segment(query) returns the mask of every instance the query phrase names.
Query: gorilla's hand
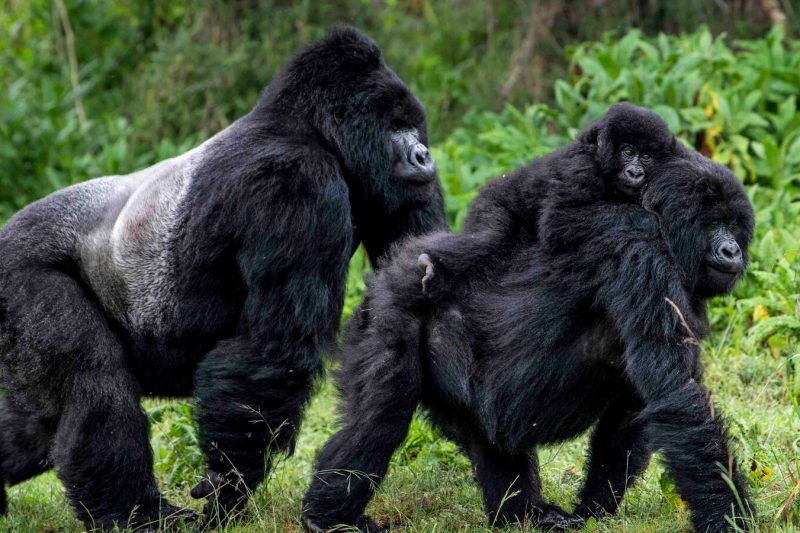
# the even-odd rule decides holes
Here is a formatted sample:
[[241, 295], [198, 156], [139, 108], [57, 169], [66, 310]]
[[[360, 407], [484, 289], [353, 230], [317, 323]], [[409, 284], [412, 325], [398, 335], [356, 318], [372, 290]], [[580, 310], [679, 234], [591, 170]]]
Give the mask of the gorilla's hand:
[[423, 252], [418, 258], [418, 266], [424, 273], [423, 277], [421, 281], [423, 294], [427, 296], [429, 293], [429, 287], [434, 275], [434, 266], [429, 255]]
[[191, 496], [196, 499], [207, 498], [207, 502], [203, 508], [203, 515], [199, 525], [204, 529], [212, 529], [241, 512], [247, 500], [247, 492], [242, 481], [232, 481], [209, 469], [204, 477], [191, 491]]
[[443, 274], [444, 269], [439, 262], [434, 263], [434, 259], [427, 253], [421, 253], [418, 258], [417, 265], [423, 276], [421, 280], [422, 293], [428, 300], [435, 301], [443, 297], [448, 291], [447, 275]]

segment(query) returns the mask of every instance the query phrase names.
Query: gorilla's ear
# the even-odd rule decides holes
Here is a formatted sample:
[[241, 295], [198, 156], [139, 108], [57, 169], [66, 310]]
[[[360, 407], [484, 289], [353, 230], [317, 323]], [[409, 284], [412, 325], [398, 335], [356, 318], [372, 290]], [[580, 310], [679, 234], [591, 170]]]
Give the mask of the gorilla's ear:
[[614, 118], [610, 112], [595, 122], [586, 127], [578, 136], [577, 140], [582, 143], [588, 145], [594, 145], [598, 148], [604, 148], [609, 142], [613, 142], [611, 138], [611, 133]]
[[613, 142], [610, 125], [605, 123], [602, 128], [598, 128], [596, 143], [599, 154], [604, 152], [612, 150], [614, 142]]
[[598, 134], [601, 126], [601, 122], [596, 122], [587, 127], [579, 133], [577, 137], [577, 141], [583, 144], [588, 145], [596, 145], [598, 141]]
[[589, 126], [580, 133], [577, 140], [592, 154], [597, 162], [604, 168], [613, 164], [613, 159], [614, 141], [608, 117], [604, 118]]
[[587, 151], [596, 157], [606, 143], [601, 137], [601, 131], [604, 129], [602, 120], [585, 128], [577, 137], [577, 141], [582, 144]]
[[614, 167], [615, 163], [614, 151], [615, 149], [615, 135], [610, 123], [606, 121], [598, 130], [596, 144], [595, 159], [605, 171], [609, 171]]

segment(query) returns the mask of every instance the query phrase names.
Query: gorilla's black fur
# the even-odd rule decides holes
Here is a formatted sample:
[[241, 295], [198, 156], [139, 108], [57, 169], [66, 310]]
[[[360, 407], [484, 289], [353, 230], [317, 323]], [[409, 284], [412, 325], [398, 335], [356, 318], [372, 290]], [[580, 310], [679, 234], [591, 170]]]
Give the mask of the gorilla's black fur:
[[[707, 332], [706, 297], [730, 290], [743, 271], [754, 222], [752, 207], [741, 184], [727, 169], [694, 154], [660, 165], [643, 194], [642, 205], [620, 204], [599, 223], [595, 232], [567, 251], [554, 252], [539, 244], [516, 250], [508, 268], [497, 262], [483, 274], [461, 281], [467, 288], [449, 293], [448, 299], [433, 305], [420, 296], [417, 256], [422, 250], [435, 249], [440, 239], [464, 242], [445, 233], [408, 240], [371, 281], [364, 306], [352, 322], [342, 352], [343, 367], [338, 382], [343, 395], [344, 426], [319, 452], [314, 478], [304, 500], [304, 517], [310, 529], [323, 530], [339, 523], [356, 524], [367, 531], [376, 525], [362, 514], [396, 447], [404, 440], [414, 410], [421, 403], [445, 435], [459, 443], [471, 459], [490, 522], [522, 521], [545, 527], [570, 527], [590, 516], [615, 512], [627, 486], [645, 470], [653, 450], [661, 450], [682, 498], [688, 503], [696, 531], [726, 531], [726, 515], [744, 516], [750, 511], [747, 491], [729, 451], [723, 424], [702, 383], [698, 339]], [[576, 437], [594, 425], [585, 483], [573, 516], [542, 500], [535, 447]], [[740, 261], [734, 265], [718, 249], [736, 244]], [[724, 476], [730, 477], [737, 494], [730, 490]]]
[[638, 202], [649, 174], [676, 157], [686, 156], [688, 152], [672, 134], [664, 121], [654, 111], [627, 103], [613, 105], [600, 120], [584, 129], [573, 142], [508, 174], [491, 181], [474, 201], [464, 225], [464, 235], [439, 240], [435, 249], [425, 250], [422, 264], [429, 269], [423, 283], [424, 293], [434, 301], [447, 294], [452, 282], [463, 276], [473, 276], [508, 256], [498, 244], [503, 243], [507, 249], [540, 241], [552, 251], [570, 249], [586, 235], [599, 230], [598, 221], [614, 221], [613, 217], [606, 217], [609, 203]]
[[273, 452], [290, 452], [314, 380], [322, 372], [321, 354], [332, 345], [339, 322], [348, 262], [355, 247], [362, 241], [374, 263], [398, 237], [445, 228], [443, 201], [427, 145], [425, 113], [417, 99], [385, 63], [376, 44], [355, 29], [337, 28], [324, 40], [300, 52], [264, 92], [254, 110], [193, 151], [131, 175], [100, 178], [55, 193], [19, 212], [0, 233], [0, 370], [7, 395], [0, 405], [0, 482], [14, 485], [55, 465], [76, 514], [87, 524], [105, 528], [141, 525], [178, 511], [160, 496], [153, 475], [147, 421], [139, 403], [142, 395], [193, 396], [209, 473], [192, 494], [210, 498], [205, 510], [207, 520], [238, 507], [265, 476]]

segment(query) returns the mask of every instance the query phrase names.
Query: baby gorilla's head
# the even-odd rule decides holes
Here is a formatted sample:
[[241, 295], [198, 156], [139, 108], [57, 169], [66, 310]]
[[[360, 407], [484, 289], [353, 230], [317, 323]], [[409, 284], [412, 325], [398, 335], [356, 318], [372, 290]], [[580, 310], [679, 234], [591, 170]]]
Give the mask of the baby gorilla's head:
[[682, 147], [670, 131], [666, 123], [653, 111], [626, 103], [613, 105], [604, 117], [580, 134], [578, 141], [585, 144], [594, 155], [602, 176], [612, 190], [627, 197], [637, 197], [647, 182], [647, 178], [654, 166], [662, 164], [682, 155]]

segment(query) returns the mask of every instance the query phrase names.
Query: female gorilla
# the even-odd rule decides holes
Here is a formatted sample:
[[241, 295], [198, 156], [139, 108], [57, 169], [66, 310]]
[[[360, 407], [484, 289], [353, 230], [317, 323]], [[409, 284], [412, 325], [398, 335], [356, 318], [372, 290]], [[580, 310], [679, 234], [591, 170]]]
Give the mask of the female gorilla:
[[[343, 367], [339, 382], [344, 396], [344, 426], [319, 452], [314, 479], [304, 501], [304, 520], [312, 530], [324, 530], [339, 523], [354, 524], [370, 532], [376, 525], [362, 514], [393, 453], [404, 438], [413, 412], [420, 402], [445, 434], [460, 444], [471, 459], [490, 521], [523, 521], [546, 528], [578, 526], [586, 517], [614, 512], [629, 483], [643, 472], [654, 449], [661, 449], [682, 498], [688, 503], [696, 531], [727, 530], [726, 514], [741, 517], [749, 512], [747, 493], [729, 453], [722, 421], [710, 406], [708, 393], [701, 383], [698, 336], [706, 332], [706, 299], [730, 290], [743, 271], [753, 228], [753, 210], [742, 186], [728, 170], [699, 156], [674, 160], [652, 173], [642, 198], [645, 208], [631, 204], [613, 205], [617, 222], [580, 241], [579, 247], [555, 254], [542, 245], [518, 251], [508, 270], [470, 279], [436, 307], [420, 296], [417, 256], [447, 234], [410, 240], [371, 282], [366, 305], [355, 319], [343, 349]], [[585, 484], [574, 516], [542, 500], [535, 446], [571, 439], [594, 425]], [[742, 506], [723, 477], [731, 478]], [[345, 475], [355, 470], [370, 477]]]
[[88, 525], [105, 528], [140, 526], [179, 511], [161, 498], [153, 475], [147, 421], [139, 403], [142, 395], [195, 396], [200, 430], [209, 473], [192, 495], [210, 498], [204, 513], [211, 521], [238, 507], [264, 477], [274, 451], [290, 452], [313, 382], [322, 370], [321, 354], [331, 346], [339, 323], [348, 261], [360, 241], [374, 262], [399, 237], [445, 228], [442, 196], [428, 149], [424, 110], [411, 92], [383, 61], [377, 45], [356, 30], [343, 28], [297, 55], [263, 93], [254, 110], [194, 150], [131, 175], [102, 178], [62, 190], [22, 210], [0, 233], [0, 370], [7, 395], [0, 405], [0, 479], [12, 485], [55, 466], [76, 514]]

